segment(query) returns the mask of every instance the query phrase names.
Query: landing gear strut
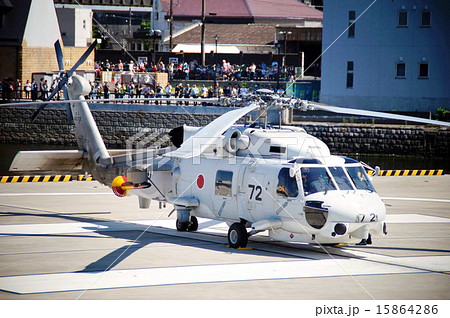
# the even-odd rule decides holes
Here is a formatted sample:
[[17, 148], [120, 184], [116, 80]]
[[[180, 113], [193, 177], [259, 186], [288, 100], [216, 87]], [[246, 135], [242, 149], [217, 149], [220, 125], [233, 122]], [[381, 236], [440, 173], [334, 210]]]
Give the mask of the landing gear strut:
[[248, 234], [246, 230], [245, 225], [241, 223], [235, 223], [230, 226], [228, 233], [228, 243], [230, 247], [235, 248], [243, 248], [247, 246], [248, 240]]

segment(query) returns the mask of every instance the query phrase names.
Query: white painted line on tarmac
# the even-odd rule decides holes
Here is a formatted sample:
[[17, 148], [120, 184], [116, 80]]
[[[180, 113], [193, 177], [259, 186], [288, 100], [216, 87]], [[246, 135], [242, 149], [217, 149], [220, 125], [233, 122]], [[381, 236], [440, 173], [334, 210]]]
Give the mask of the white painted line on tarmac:
[[68, 234], [77, 233], [97, 232], [108, 231], [120, 231], [141, 230], [146, 229], [141, 225], [129, 222], [111, 221], [103, 221], [94, 223], [86, 222], [56, 223], [48, 224], [28, 224], [6, 225], [0, 225], [0, 236], [23, 235], [29, 234], [36, 235]]
[[389, 223], [405, 224], [408, 223], [450, 223], [450, 218], [441, 217], [419, 214], [390, 214], [386, 215], [386, 222]]
[[415, 257], [394, 257], [375, 253], [371, 253], [350, 249], [343, 249], [356, 256], [362, 257], [364, 260], [382, 263], [384, 264], [395, 265], [407, 268], [414, 268], [419, 270], [437, 272], [450, 272], [450, 255], [419, 256]]
[[0, 193], [0, 197], [22, 196], [77, 196], [96, 195], [114, 195], [114, 193], [112, 192], [87, 192], [83, 193], [79, 192], [68, 192], [64, 193]]
[[[0, 225], [0, 236], [27, 235], [48, 235], [63, 234], [84, 233], [93, 232], [116, 231], [141, 231], [146, 230], [150, 232], [156, 232], [156, 227], [162, 230], [175, 229], [175, 220], [141, 220], [139, 221], [129, 221], [125, 222], [121, 221], [112, 221], [86, 222], [51, 223], [41, 224], [24, 224]], [[201, 229], [205, 223], [210, 221], [206, 219], [199, 219], [199, 228]]]
[[[175, 230], [175, 220], [138, 220], [136, 221], [113, 221], [87, 222], [51, 223], [39, 224], [22, 224], [0, 225], [0, 236], [27, 235], [27, 234], [38, 235], [67, 234], [112, 231], [132, 231], [130, 230], [141, 231], [146, 230], [150, 232], [165, 234], [161, 231], [171, 230]], [[405, 224], [410, 223], [450, 223], [450, 218], [439, 217], [419, 214], [389, 214], [385, 217], [387, 223]], [[228, 228], [225, 223], [217, 221], [212, 221], [207, 219], [199, 218], [199, 232], [227, 234]], [[177, 236], [188, 237], [194, 233], [188, 233], [176, 232]]]
[[324, 260], [310, 260], [236, 264], [227, 264], [190, 266], [121, 270], [113, 270], [105, 272], [44, 274], [6, 277], [0, 277], [0, 289], [5, 291], [22, 294], [28, 294], [102, 289], [170, 285], [245, 281], [329, 277], [372, 275], [384, 275], [418, 273], [422, 272], [414, 269], [354, 259], [326, 259]]
[[433, 202], [437, 202], [446, 203], [450, 203], [450, 200], [446, 199], [442, 199], [424, 198], [411, 198], [393, 197], [381, 197], [382, 200], [391, 200], [410, 201], [414, 201]]

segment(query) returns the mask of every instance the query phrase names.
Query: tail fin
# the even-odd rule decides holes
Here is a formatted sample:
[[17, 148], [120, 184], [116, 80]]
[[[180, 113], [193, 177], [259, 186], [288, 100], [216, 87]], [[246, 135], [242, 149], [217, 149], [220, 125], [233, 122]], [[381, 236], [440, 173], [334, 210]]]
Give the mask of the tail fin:
[[71, 100], [80, 100], [83, 102], [71, 103], [70, 108], [72, 114], [75, 127], [75, 136], [76, 136], [79, 148], [84, 151], [87, 156], [90, 172], [95, 176], [95, 166], [105, 167], [111, 165], [113, 161], [107, 150], [94, 119], [88, 105], [84, 100], [84, 96], [89, 94], [90, 90], [90, 85], [82, 76], [72, 75], [68, 88], [68, 93]]

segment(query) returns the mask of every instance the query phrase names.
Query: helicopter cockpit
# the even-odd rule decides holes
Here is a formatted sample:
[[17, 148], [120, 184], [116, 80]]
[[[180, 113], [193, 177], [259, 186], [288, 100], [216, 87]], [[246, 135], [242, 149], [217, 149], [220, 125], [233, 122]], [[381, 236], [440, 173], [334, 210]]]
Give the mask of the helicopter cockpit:
[[[325, 192], [333, 190], [349, 191], [364, 190], [371, 192], [376, 192], [369, 179], [369, 178], [361, 164], [355, 160], [346, 160], [343, 165], [339, 165], [329, 164], [325, 165], [318, 161], [313, 163], [303, 164], [300, 167], [299, 172], [299, 176], [301, 176], [301, 184], [305, 196], [320, 192]], [[294, 187], [292, 184], [292, 179], [289, 179], [289, 175], [284, 176], [283, 173], [286, 174], [282, 169], [279, 174], [279, 181], [277, 194], [282, 195], [283, 192], [279, 189], [287, 190]], [[298, 190], [297, 188], [297, 193], [290, 191], [286, 191], [286, 193], [295, 193], [297, 196]], [[285, 194], [285, 196], [293, 196], [291, 195]]]

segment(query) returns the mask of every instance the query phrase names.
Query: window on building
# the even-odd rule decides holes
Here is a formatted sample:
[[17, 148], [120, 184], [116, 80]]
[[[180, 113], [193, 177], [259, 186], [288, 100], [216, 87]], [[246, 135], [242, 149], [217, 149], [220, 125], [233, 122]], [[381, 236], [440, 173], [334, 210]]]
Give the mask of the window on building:
[[419, 63], [419, 78], [423, 78], [424, 79], [429, 78], [429, 64], [426, 62], [423, 62]]
[[347, 64], [347, 75], [346, 84], [346, 88], [353, 88], [354, 76], [354, 62], [352, 61], [348, 61]]
[[423, 10], [421, 14], [421, 27], [431, 27], [431, 11], [427, 10]]
[[349, 19], [348, 26], [349, 24], [348, 33], [348, 37], [350, 38], [354, 38], [355, 36], [355, 19], [356, 15], [355, 11], [349, 11]]
[[404, 62], [397, 62], [396, 65], [396, 78], [406, 78], [406, 63]]
[[232, 194], [232, 182], [233, 172], [230, 171], [218, 170], [216, 174], [215, 189], [215, 193], [216, 195], [225, 196], [231, 196]]
[[398, 14], [398, 27], [407, 27], [408, 25], [408, 12], [406, 11], [399, 11]]
[[83, 29], [86, 29], [86, 20], [83, 20]]

